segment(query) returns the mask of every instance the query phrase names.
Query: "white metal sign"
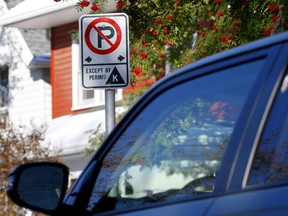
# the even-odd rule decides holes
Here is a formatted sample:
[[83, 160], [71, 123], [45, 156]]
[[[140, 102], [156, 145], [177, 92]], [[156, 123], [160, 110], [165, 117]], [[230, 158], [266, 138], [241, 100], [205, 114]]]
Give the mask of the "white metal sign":
[[123, 88], [128, 86], [130, 81], [129, 48], [128, 16], [123, 13], [113, 13], [111, 14], [102, 14], [84, 15], [79, 20], [79, 39], [81, 56], [82, 86], [86, 89], [109, 88]]

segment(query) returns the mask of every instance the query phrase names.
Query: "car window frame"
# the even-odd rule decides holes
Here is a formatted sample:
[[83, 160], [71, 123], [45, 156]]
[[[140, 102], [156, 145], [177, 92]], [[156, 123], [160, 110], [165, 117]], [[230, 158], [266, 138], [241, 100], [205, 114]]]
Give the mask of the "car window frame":
[[263, 81], [262, 91], [258, 96], [258, 101], [255, 105], [254, 112], [250, 114], [250, 124], [247, 123], [246, 128], [246, 133], [243, 137], [239, 146], [238, 150], [237, 157], [242, 159], [237, 161], [232, 168], [229, 179], [227, 183], [226, 190], [230, 192], [235, 192], [240, 191], [266, 187], [265, 185], [257, 185], [247, 186], [246, 184], [249, 174], [255, 152], [262, 134], [265, 127], [265, 123], [272, 108], [274, 104], [274, 101], [277, 96], [277, 92], [287, 71], [288, 62], [287, 58], [288, 54], [288, 42], [275, 46], [275, 49], [279, 49], [277, 55], [273, 55], [273, 52], [270, 53], [274, 60], [270, 63], [272, 63], [268, 69], [267, 67], [268, 72]]
[[[236, 53], [233, 55], [228, 55], [224, 58], [217, 58], [205, 64], [194, 67], [193, 66], [188, 66], [181, 69], [182, 73], [166, 77], [161, 83], [161, 85], [157, 84], [153, 87], [145, 94], [141, 98], [138, 103], [134, 105], [113, 130], [110, 135], [106, 138], [101, 146], [94, 155], [86, 168], [88, 171], [90, 165], [96, 162], [99, 166], [106, 155], [122, 134], [136, 117], [145, 107], [149, 105], [152, 100], [164, 91], [172, 86], [180, 84], [189, 80], [196, 79], [201, 76], [204, 76], [229, 67], [266, 56], [269, 56], [270, 60], [266, 62], [267, 66], [263, 72], [263, 78], [256, 81], [257, 85], [253, 88], [258, 92], [255, 94], [249, 95], [246, 103], [243, 109], [246, 111], [242, 113], [239, 118], [242, 118], [247, 111], [251, 109], [251, 107], [255, 106], [255, 97], [257, 96], [259, 89], [263, 87], [266, 77], [269, 72], [268, 68], [270, 67], [276, 57], [272, 58], [273, 51], [277, 51], [281, 46], [279, 45], [275, 45], [264, 48], [249, 50], [248, 48], [240, 53]], [[235, 129], [235, 130], [239, 131], [232, 136], [228, 146], [228, 148], [224, 154], [223, 160], [222, 162], [228, 165], [219, 172], [222, 181], [216, 180], [217, 189], [219, 189], [209, 197], [217, 196], [226, 192], [227, 185], [229, 180], [230, 171], [235, 163], [231, 158], [237, 154], [237, 144], [231, 144], [241, 129], [245, 128], [246, 123], [239, 122]], [[89, 174], [94, 177], [88, 180], [84, 179], [87, 184], [95, 182], [95, 179], [98, 177], [99, 167], [93, 171], [88, 172], [83, 172], [84, 174], [80, 176], [79, 183]], [[166, 205], [167, 202], [157, 203], [156, 205]], [[76, 199], [81, 201], [81, 196]], [[188, 200], [192, 200], [196, 198], [191, 198]], [[80, 193], [84, 195], [86, 193]], [[75, 187], [77, 188], [77, 183]], [[69, 198], [69, 193], [67, 197]]]
[[[284, 84], [284, 79], [288, 79], [288, 70], [287, 65], [285, 71], [283, 78], [277, 86], [278, 88], [269, 112], [265, 118], [265, 124], [262, 131], [261, 135], [255, 149], [252, 149], [251, 155], [253, 154], [253, 157], [251, 156], [251, 164], [249, 160], [249, 170], [247, 170], [247, 175], [244, 180], [244, 187], [248, 188], [260, 186], [269, 186], [281, 184], [287, 184], [288, 182], [287, 178], [278, 180], [274, 179], [266, 182], [264, 181], [259, 181], [253, 182], [254, 177], [258, 172], [259, 169], [262, 173], [262, 167], [255, 168], [255, 157], [257, 156], [257, 152], [263, 150], [267, 149], [265, 142], [266, 139], [268, 141], [267, 135], [272, 141], [270, 143], [273, 148], [271, 154], [272, 155], [274, 154], [274, 150], [276, 150], [275, 152], [281, 153], [285, 152], [286, 155], [288, 153], [288, 149], [282, 149], [282, 147], [287, 146], [286, 141], [284, 145], [283, 142], [279, 142], [278, 138], [283, 136], [288, 140], [287, 126], [288, 128], [288, 115], [287, 111], [288, 105], [288, 90], [283, 91], [282, 88]], [[273, 158], [271, 162], [272, 167], [276, 167], [272, 165], [278, 160]], [[276, 177], [273, 175], [268, 175], [264, 177], [266, 179], [269, 177]], [[284, 172], [279, 171], [279, 175]], [[265, 174], [269, 174], [271, 172], [265, 173]]]

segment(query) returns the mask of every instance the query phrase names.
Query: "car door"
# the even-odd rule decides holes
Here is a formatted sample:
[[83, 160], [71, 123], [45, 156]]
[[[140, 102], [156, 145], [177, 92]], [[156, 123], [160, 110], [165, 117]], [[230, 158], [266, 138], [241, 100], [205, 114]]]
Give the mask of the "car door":
[[[217, 197], [225, 194], [231, 171], [235, 164], [239, 150], [238, 141], [244, 136], [248, 122], [247, 118], [258, 104], [272, 67], [282, 47], [281, 43], [273, 46], [261, 47], [248, 46], [238, 52], [234, 51], [206, 61], [183, 68], [182, 72], [168, 77], [157, 86], [145, 94], [133, 107], [103, 144], [68, 195], [66, 199], [66, 205], [73, 206], [77, 211], [77, 206], [84, 206], [83, 215], [140, 215], [154, 214], [177, 215], [204, 215]], [[93, 164], [98, 164], [94, 170]]]
[[287, 68], [288, 62], [288, 46], [285, 44], [282, 51], [276, 61], [270, 75], [262, 95], [251, 119], [251, 123], [247, 128], [247, 133], [242, 143], [237, 162], [230, 175], [231, 179], [226, 186], [227, 195], [217, 198], [206, 215], [287, 215], [288, 211], [288, 201], [287, 197], [288, 191], [288, 72]]

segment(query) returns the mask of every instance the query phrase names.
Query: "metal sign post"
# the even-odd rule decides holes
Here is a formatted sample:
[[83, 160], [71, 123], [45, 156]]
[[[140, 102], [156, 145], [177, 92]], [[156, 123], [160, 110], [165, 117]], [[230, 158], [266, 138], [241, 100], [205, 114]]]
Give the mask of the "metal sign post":
[[106, 134], [110, 133], [114, 126], [115, 120], [115, 89], [129, 87], [130, 79], [129, 45], [128, 16], [123, 13], [112, 13], [110, 14], [93, 14], [82, 16], [79, 20], [79, 40], [81, 56], [82, 85], [84, 89], [105, 89]]
[[106, 89], [105, 92], [105, 116], [106, 128], [105, 126], [106, 135], [108, 135], [112, 130], [115, 124], [115, 90], [113, 89]]

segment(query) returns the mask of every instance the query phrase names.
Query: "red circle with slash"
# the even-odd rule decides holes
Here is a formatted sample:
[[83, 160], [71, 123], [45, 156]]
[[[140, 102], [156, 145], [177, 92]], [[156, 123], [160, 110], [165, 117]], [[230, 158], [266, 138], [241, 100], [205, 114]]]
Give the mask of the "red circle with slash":
[[[116, 50], [120, 44], [122, 36], [121, 29], [117, 23], [112, 19], [108, 18], [100, 18], [93, 20], [87, 27], [85, 33], [85, 41], [89, 49], [95, 53], [102, 55], [108, 54]], [[96, 30], [97, 32], [110, 46], [108, 49], [100, 49], [94, 46], [91, 42], [90, 38], [90, 34], [92, 29]], [[116, 39], [114, 43], [111, 42], [108, 37], [106, 37], [96, 25], [99, 23], [103, 23], [102, 22], [112, 25], [116, 32]]]

